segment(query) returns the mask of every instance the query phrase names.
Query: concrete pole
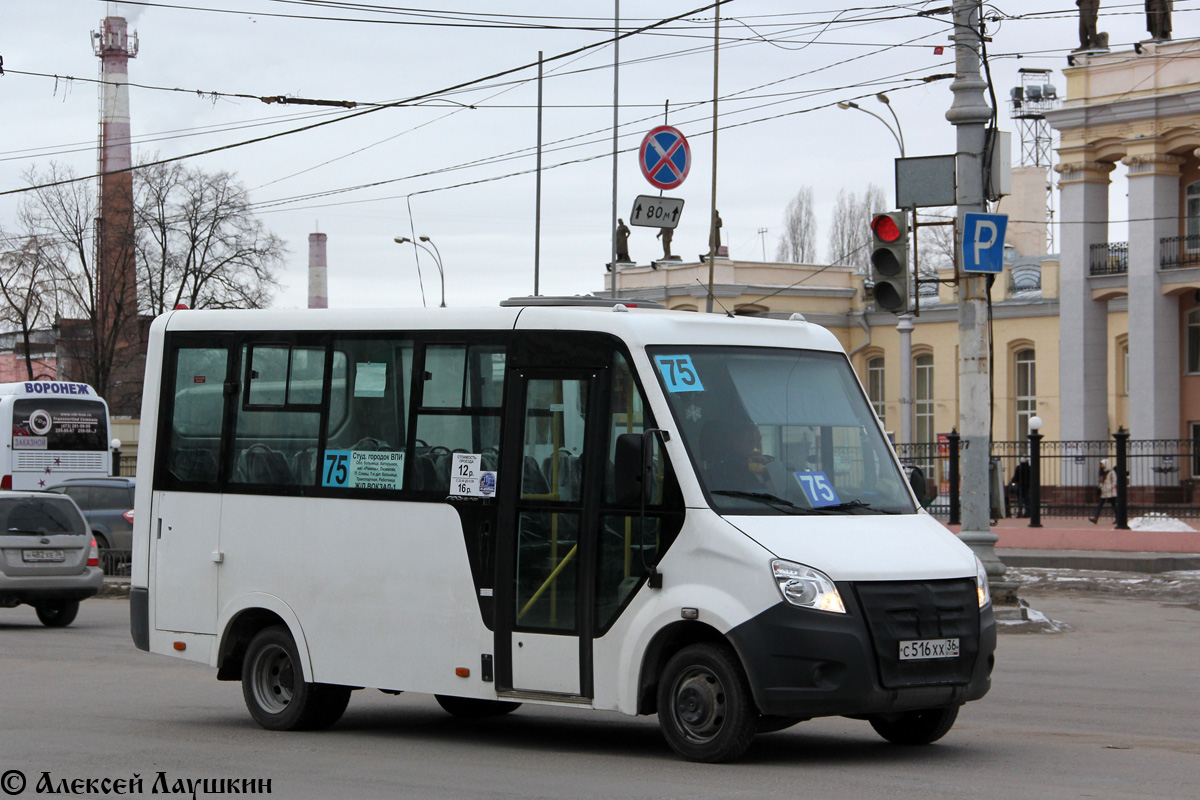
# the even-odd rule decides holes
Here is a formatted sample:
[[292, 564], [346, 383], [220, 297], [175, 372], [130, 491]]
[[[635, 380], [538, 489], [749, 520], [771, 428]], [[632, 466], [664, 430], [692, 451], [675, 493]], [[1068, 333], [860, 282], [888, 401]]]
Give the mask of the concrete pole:
[[[962, 527], [959, 535], [985, 564], [996, 602], [1015, 602], [1016, 584], [1002, 581], [1006, 568], [994, 551], [998, 537], [990, 531], [989, 474], [990, 439], [989, 422], [989, 368], [986, 291], [986, 276], [964, 273], [958, 277], [959, 354], [958, 359], [959, 397], [959, 428], [962, 438]], [[980, 28], [981, 0], [955, 0], [953, 8], [956, 55], [956, 77], [950, 87], [955, 97], [946, 117], [956, 128], [957, 213], [959, 231], [963, 231], [965, 214], [985, 212], [983, 157], [985, 149], [985, 127], [993, 113], [984, 96], [988, 85], [981, 75]]]
[[327, 236], [323, 233], [313, 233], [308, 236], [309, 248], [308, 271], [308, 309], [321, 309], [328, 308], [327, 257]]

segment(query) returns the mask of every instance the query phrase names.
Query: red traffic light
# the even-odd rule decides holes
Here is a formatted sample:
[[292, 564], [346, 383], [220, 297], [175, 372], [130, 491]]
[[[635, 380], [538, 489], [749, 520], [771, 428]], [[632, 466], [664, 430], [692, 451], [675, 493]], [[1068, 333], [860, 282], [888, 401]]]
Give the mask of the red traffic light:
[[901, 231], [896, 222], [889, 214], [879, 214], [874, 217], [871, 222], [871, 228], [875, 236], [880, 240], [886, 243], [893, 243], [898, 241], [902, 235]]

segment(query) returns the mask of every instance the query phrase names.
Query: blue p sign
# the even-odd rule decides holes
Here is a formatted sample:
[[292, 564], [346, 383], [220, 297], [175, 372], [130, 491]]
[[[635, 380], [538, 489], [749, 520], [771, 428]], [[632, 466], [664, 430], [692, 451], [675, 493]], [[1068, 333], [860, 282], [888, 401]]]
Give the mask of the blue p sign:
[[1003, 269], [1003, 247], [1007, 223], [1007, 215], [997, 214], [967, 213], [964, 219], [962, 246], [962, 271], [1000, 274]]

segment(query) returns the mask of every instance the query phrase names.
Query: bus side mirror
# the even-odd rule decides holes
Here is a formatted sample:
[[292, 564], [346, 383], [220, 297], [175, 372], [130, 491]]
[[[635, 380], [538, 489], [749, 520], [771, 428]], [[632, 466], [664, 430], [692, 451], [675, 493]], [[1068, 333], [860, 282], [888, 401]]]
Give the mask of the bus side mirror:
[[614, 501], [617, 506], [641, 506], [644, 486], [645, 462], [645, 437], [640, 433], [626, 433], [617, 435], [614, 460]]
[[905, 472], [913, 492], [922, 506], [927, 506], [930, 499], [927, 493], [927, 485], [924, 473], [919, 467], [915, 466], [905, 467]]

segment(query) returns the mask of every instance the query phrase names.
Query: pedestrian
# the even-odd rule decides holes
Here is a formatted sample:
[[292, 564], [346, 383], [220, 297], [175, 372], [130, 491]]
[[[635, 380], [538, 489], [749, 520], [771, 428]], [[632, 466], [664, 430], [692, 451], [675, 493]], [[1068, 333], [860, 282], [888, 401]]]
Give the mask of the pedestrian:
[[1019, 518], [1029, 516], [1029, 495], [1031, 472], [1029, 462], [1022, 459], [1015, 468], [1010, 484], [1015, 499], [1016, 512], [1015, 516]]
[[1117, 481], [1115, 471], [1111, 469], [1108, 459], [1103, 459], [1100, 463], [1098, 480], [1099, 496], [1099, 502], [1095, 513], [1090, 519], [1091, 523], [1096, 524], [1106, 501], [1110, 501], [1115, 518], [1116, 514]]

